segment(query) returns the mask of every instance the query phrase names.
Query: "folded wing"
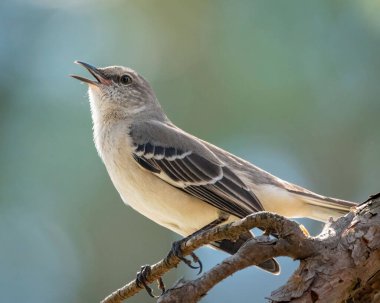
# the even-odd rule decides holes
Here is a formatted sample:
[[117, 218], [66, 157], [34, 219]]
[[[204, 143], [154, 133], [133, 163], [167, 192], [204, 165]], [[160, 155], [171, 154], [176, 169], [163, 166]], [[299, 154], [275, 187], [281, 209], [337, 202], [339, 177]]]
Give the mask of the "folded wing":
[[159, 123], [146, 123], [143, 125], [136, 125], [131, 127], [131, 134], [134, 148], [133, 153], [133, 157], [140, 166], [148, 170], [166, 182], [210, 204], [227, 213], [241, 218], [246, 216], [251, 213], [264, 210], [260, 202], [253, 192], [249, 190], [239, 177], [229, 168], [225, 164], [218, 160], [214, 154], [199, 141], [175, 128]]

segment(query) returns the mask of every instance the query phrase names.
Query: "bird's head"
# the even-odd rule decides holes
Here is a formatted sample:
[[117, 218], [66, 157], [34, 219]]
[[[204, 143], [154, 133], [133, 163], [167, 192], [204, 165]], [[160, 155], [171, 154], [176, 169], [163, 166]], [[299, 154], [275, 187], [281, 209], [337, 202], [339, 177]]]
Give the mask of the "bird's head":
[[161, 110], [153, 90], [148, 82], [136, 72], [129, 68], [121, 66], [113, 66], [101, 68], [97, 68], [89, 64], [79, 61], [74, 62], [86, 68], [92, 75], [96, 79], [92, 80], [76, 75], [70, 75], [73, 77], [89, 85], [89, 93], [92, 110], [97, 110], [103, 112], [112, 112], [124, 115], [135, 115], [141, 112], [160, 112]]

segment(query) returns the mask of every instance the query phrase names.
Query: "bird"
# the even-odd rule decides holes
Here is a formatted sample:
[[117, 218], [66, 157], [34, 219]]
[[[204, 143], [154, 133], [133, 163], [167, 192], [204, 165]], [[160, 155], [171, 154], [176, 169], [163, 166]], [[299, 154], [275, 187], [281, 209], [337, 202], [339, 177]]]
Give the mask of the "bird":
[[[163, 110], [152, 87], [146, 79], [131, 68], [121, 66], [95, 67], [85, 62], [74, 61], [84, 68], [93, 76], [93, 80], [77, 75], [70, 75], [87, 84], [93, 127], [93, 138], [98, 153], [103, 162], [114, 185], [124, 203], [151, 220], [186, 238], [199, 232], [222, 224], [236, 221], [258, 211], [270, 211], [290, 218], [303, 217], [323, 221], [344, 215], [357, 204], [353, 202], [323, 196], [279, 178], [247, 161], [240, 158], [212, 144], [186, 132], [172, 123]], [[243, 234], [235, 241], [224, 240], [212, 243], [215, 248], [233, 255], [248, 240], [254, 236], [248, 232]], [[257, 266], [275, 275], [281, 271], [277, 260], [271, 259]], [[182, 259], [180, 252], [174, 251]]]

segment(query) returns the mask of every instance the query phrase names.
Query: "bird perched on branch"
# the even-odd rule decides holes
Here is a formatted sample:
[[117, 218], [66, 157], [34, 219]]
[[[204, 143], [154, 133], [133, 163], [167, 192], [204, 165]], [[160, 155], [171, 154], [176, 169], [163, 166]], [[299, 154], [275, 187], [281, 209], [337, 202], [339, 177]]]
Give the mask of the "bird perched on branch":
[[[140, 213], [159, 224], [185, 237], [206, 229], [242, 218], [252, 213], [265, 210], [289, 217], [305, 217], [322, 221], [345, 214], [355, 203], [323, 196], [283, 180], [228, 152], [196, 137], [175, 126], [165, 114], [150, 84], [140, 75], [130, 68], [119, 66], [97, 68], [86, 63], [77, 61], [78, 64], [86, 68], [93, 76], [94, 80], [74, 75], [73, 77], [88, 84], [93, 126], [93, 131], [96, 148], [106, 167], [112, 181], [124, 202]], [[247, 232], [234, 242], [226, 240], [212, 244], [217, 248], [233, 255], [253, 235]], [[272, 259], [258, 266], [274, 274], [279, 273], [279, 265]], [[177, 245], [173, 245], [173, 253], [184, 260]]]

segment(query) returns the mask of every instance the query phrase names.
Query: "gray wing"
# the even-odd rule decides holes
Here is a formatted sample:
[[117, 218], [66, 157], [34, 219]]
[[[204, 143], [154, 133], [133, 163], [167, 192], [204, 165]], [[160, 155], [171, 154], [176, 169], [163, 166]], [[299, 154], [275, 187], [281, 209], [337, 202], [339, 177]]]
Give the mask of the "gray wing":
[[206, 202], [227, 213], [240, 217], [244, 217], [251, 213], [263, 210], [261, 203], [236, 174], [223, 163], [207, 148], [200, 141], [176, 128], [157, 122], [153, 123], [151, 122], [132, 126], [130, 134], [133, 141], [133, 157], [140, 166], [156, 175], [168, 183]]

